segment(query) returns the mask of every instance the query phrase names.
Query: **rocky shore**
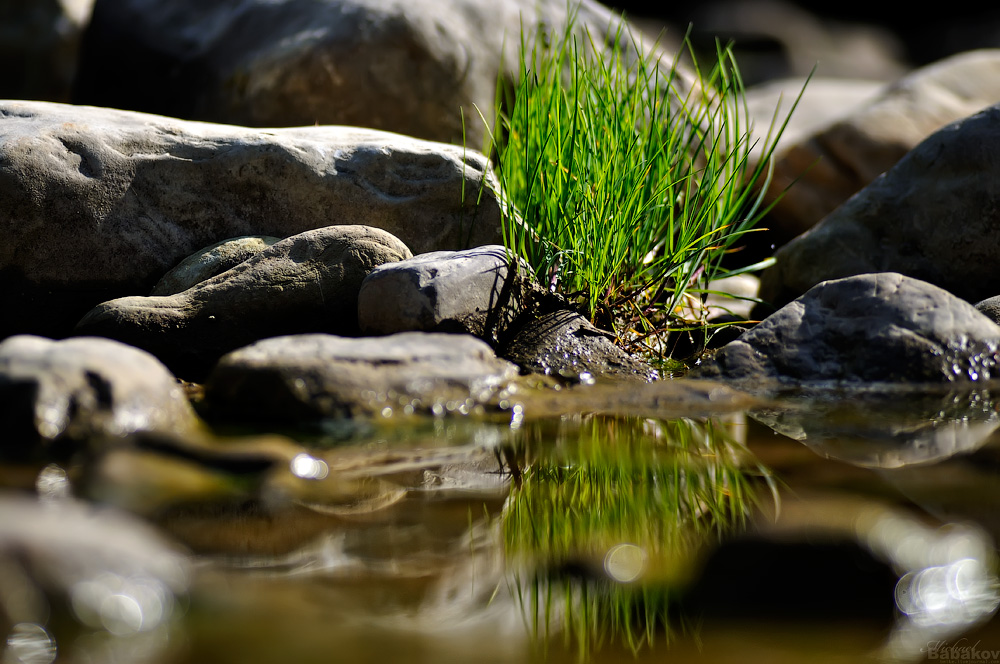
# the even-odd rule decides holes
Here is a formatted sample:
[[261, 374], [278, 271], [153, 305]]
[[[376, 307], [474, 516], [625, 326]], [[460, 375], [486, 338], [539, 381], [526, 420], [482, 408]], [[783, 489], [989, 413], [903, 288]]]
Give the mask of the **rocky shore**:
[[[505, 35], [566, 23], [566, 5], [548, 2], [523, 26], [525, 3], [428, 3], [406, 8], [361, 2], [284, 5], [250, 2], [231, 9], [183, 1], [160, 13], [134, 0], [98, 1], [76, 54], [72, 104], [40, 101], [0, 101], [0, 188], [6, 241], [0, 255], [4, 283], [0, 391], [12, 422], [42, 441], [101, 426], [110, 431], [172, 428], [189, 415], [168, 416], [177, 394], [161, 384], [162, 400], [136, 405], [122, 362], [136, 354], [184, 380], [207, 384], [208, 405], [261, 418], [406, 409], [494, 408], [517, 375], [540, 374], [558, 383], [599, 380], [655, 381], [659, 372], [616, 346], [613, 337], [552, 297], [501, 247], [500, 193], [485, 155], [464, 146], [482, 142], [467, 113], [493, 107], [493, 82], [512, 57]], [[994, 376], [1000, 339], [995, 306], [972, 306], [1000, 293], [993, 266], [1000, 206], [1000, 106], [1000, 50], [976, 50], [906, 71], [898, 62], [880, 72], [896, 80], [848, 80], [816, 73], [779, 149], [769, 196], [775, 199], [796, 179], [769, 216], [766, 241], [782, 243], [761, 279], [756, 327], [703, 358], [690, 375], [747, 381], [974, 381]], [[794, 79], [769, 81], [748, 91], [759, 132]], [[579, 8], [578, 29], [606, 32], [620, 20], [608, 8], [588, 0]], [[131, 56], [118, 68], [104, 66], [123, 47]], [[60, 415], [45, 403], [74, 404]]]

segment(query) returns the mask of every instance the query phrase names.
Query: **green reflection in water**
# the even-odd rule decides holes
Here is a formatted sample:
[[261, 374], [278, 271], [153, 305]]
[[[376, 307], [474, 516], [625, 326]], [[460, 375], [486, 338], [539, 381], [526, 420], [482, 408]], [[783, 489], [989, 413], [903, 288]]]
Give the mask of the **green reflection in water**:
[[702, 546], [742, 527], [767, 495], [776, 500], [775, 479], [720, 421], [685, 419], [659, 420], [636, 417], [588, 416], [548, 424], [536, 423], [504, 454], [514, 476], [514, 486], [503, 515], [504, 546], [513, 569], [514, 588], [533, 634], [544, 644], [552, 633], [560, 630], [568, 647], [575, 645], [581, 658], [605, 644], [622, 643], [634, 652], [684, 626], [673, 607]]

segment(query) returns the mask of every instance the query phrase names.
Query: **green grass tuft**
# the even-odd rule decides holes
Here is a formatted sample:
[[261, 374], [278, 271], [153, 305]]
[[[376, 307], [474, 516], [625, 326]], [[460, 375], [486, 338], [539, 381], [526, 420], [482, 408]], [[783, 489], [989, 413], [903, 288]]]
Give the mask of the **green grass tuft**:
[[687, 75], [678, 57], [667, 63], [644, 48], [622, 23], [614, 35], [581, 35], [572, 18], [561, 36], [541, 32], [532, 40], [522, 34], [518, 81], [511, 90], [498, 86], [496, 118], [488, 149], [494, 156], [496, 173], [505, 196], [504, 233], [506, 246], [525, 259], [542, 284], [575, 300], [594, 322], [614, 331], [623, 346], [664, 355], [662, 331], [705, 324], [701, 293], [711, 279], [732, 274], [721, 267], [722, 258], [764, 215], [763, 190], [771, 172], [771, 155], [786, 122], [776, 127], [777, 114], [760, 146], [752, 143], [752, 121], [746, 109], [743, 83], [731, 49], [720, 45], [711, 66], [702, 68], [688, 45], [684, 50], [694, 62]]

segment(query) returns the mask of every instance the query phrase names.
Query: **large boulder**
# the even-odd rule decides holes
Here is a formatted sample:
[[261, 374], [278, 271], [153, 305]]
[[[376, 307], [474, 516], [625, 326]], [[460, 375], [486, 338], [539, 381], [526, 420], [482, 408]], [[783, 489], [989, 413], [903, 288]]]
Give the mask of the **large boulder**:
[[996, 269], [1000, 239], [1000, 106], [993, 106], [938, 131], [909, 153], [897, 164], [807, 232], [776, 252], [776, 264], [761, 275], [760, 298], [775, 308], [782, 305], [823, 281], [866, 273], [894, 271], [935, 284], [972, 303], [1000, 293], [1000, 273]]
[[85, 442], [93, 437], [121, 437], [137, 431], [176, 432], [184, 436], [200, 429], [199, 421], [177, 381], [163, 365], [148, 353], [112, 340], [96, 338], [76, 338], [58, 341], [27, 335], [9, 337], [0, 344], [0, 419], [4, 427], [0, 452], [13, 457], [37, 457], [57, 444]]
[[964, 382], [990, 379], [1000, 374], [997, 369], [1000, 327], [962, 300], [933, 285], [895, 273], [866, 274], [821, 283], [721, 349], [712, 360], [704, 362], [698, 371], [701, 376], [740, 379], [765, 387], [769, 381], [908, 382]]
[[305, 232], [282, 240], [228, 270], [171, 296], [131, 296], [104, 302], [89, 312], [77, 325], [76, 333], [114, 338], [152, 352], [180, 375], [198, 379], [225, 353], [266, 337], [307, 332], [357, 333], [358, 294], [363, 280], [378, 265], [411, 257], [409, 250], [399, 240], [383, 230], [362, 226], [334, 226]]
[[114, 297], [148, 293], [159, 278], [192, 252], [230, 237], [261, 234], [283, 237], [332, 225], [362, 224], [390, 231], [417, 253], [495, 243], [500, 240], [500, 209], [488, 179], [488, 161], [480, 153], [392, 134], [346, 127], [308, 127], [264, 131], [181, 121], [138, 113], [37, 102], [0, 102], [0, 226], [5, 241], [0, 246], [0, 278], [4, 282], [0, 338], [23, 331], [62, 337], [89, 308]]
[[[529, 40], [541, 24], [557, 33], [564, 29], [570, 4], [563, 0], [301, 0], [252, 0], [240, 3], [193, 0], [98, 0], [84, 44], [74, 102], [138, 110], [186, 118], [254, 126], [286, 126], [340, 124], [389, 130], [429, 139], [481, 147], [486, 134], [478, 112], [491, 117], [499, 74], [516, 72], [522, 34]], [[593, 0], [573, 0], [577, 27], [591, 29], [599, 44], [608, 31], [614, 32], [619, 21], [611, 11]]]
[[[775, 195], [788, 189], [770, 213], [769, 224], [787, 239], [804, 232], [899, 161], [904, 155], [942, 127], [976, 113], [1000, 99], [1000, 48], [963, 53], [911, 72], [860, 105], [814, 129], [810, 134], [785, 137], [778, 153], [770, 191]], [[756, 118], [759, 126], [769, 119], [772, 106], [764, 108], [765, 116]], [[809, 112], [807, 106], [793, 114], [793, 121], [802, 123], [794, 117]], [[830, 83], [819, 81], [818, 97]], [[805, 93], [806, 103], [814, 93], [809, 86]]]
[[438, 414], [454, 411], [468, 413], [476, 406], [490, 403], [518, 372], [514, 365], [496, 357], [489, 345], [469, 335], [438, 333], [407, 332], [384, 337], [346, 338], [322, 333], [269, 338], [228, 354], [220, 360], [206, 383], [206, 403], [217, 413], [247, 419], [295, 422], [310, 419], [360, 414], [408, 414], [428, 411]]

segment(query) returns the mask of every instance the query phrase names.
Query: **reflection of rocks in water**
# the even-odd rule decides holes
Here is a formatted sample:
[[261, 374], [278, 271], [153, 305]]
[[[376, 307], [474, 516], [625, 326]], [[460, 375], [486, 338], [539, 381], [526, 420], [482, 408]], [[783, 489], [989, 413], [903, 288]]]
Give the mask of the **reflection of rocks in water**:
[[965, 454], [957, 455], [933, 465], [911, 466], [883, 470], [879, 474], [884, 480], [935, 517], [947, 521], [973, 521], [989, 531], [994, 538], [1000, 540], [1000, 455], [1000, 442], [993, 440]]
[[166, 643], [177, 596], [188, 592], [188, 564], [185, 555], [142, 522], [118, 511], [91, 507], [43, 490], [44, 502], [8, 497], [0, 500], [0, 624], [9, 646], [3, 662], [52, 662], [57, 652], [73, 661], [158, 661], [159, 652]]
[[285, 555], [332, 531], [342, 532], [358, 521], [394, 523], [414, 513], [422, 497], [431, 496], [440, 502], [455, 494], [499, 503], [507, 495], [506, 477], [499, 475], [495, 452], [480, 444], [425, 449], [380, 448], [375, 444], [319, 450], [305, 447], [280, 435], [239, 438], [178, 438], [153, 434], [132, 436], [128, 445], [120, 445], [91, 459], [80, 474], [77, 490], [81, 495], [146, 516], [196, 552], [235, 555]]
[[840, 623], [862, 622], [865, 632], [880, 640], [862, 645], [867, 652], [880, 645], [880, 654], [899, 661], [918, 659], [929, 641], [951, 638], [992, 617], [1000, 603], [992, 541], [979, 529], [951, 524], [938, 529], [903, 510], [863, 500], [829, 496], [806, 495], [785, 502], [774, 522], [760, 521], [754, 534], [726, 541], [707, 557], [697, 580], [688, 590], [686, 608], [699, 616], [710, 631], [712, 623], [770, 619], [802, 625], [818, 621], [827, 627]]
[[778, 400], [777, 405], [748, 411], [751, 417], [778, 432], [801, 442], [821, 456], [840, 460], [864, 467], [890, 468], [935, 462], [957, 454], [974, 450], [985, 443], [1000, 424], [994, 397], [986, 390], [918, 391], [907, 389], [881, 387], [868, 389], [813, 391]]

